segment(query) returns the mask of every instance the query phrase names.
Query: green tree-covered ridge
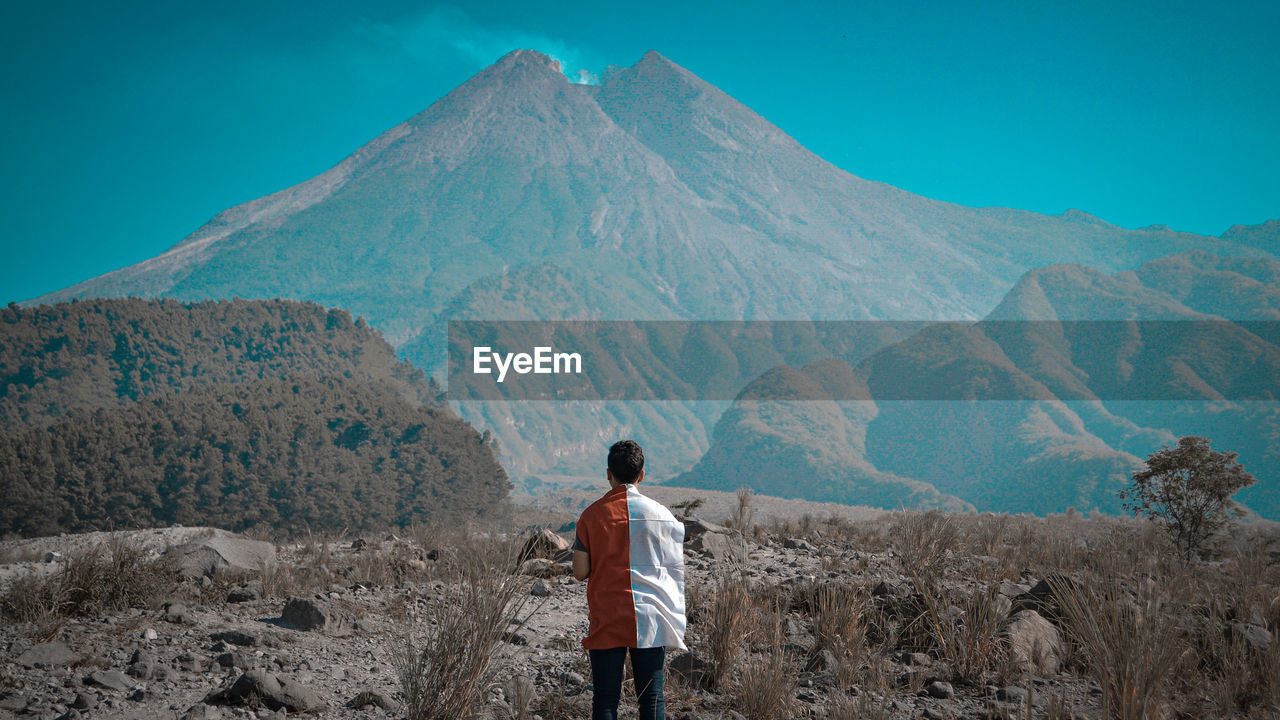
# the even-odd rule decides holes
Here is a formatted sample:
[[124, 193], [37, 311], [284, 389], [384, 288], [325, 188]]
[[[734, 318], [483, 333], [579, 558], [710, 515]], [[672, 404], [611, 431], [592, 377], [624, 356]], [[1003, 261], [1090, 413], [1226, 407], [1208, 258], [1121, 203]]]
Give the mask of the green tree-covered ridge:
[[7, 501], [0, 510], [0, 532], [30, 535], [173, 523], [210, 524], [237, 530], [263, 526], [290, 531], [376, 528], [420, 522], [438, 513], [484, 514], [506, 496], [509, 485], [488, 441], [440, 403], [438, 390], [413, 367], [398, 361], [382, 337], [344, 311], [288, 301], [238, 301], [185, 304], [170, 301], [99, 300], [0, 312], [0, 415], [6, 422], [0, 437], [0, 486]]

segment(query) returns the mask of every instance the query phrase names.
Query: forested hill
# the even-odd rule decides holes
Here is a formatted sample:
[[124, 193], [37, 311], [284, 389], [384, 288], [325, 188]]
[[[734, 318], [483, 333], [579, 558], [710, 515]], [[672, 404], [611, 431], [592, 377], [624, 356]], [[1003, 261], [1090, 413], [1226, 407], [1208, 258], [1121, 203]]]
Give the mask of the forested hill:
[[237, 301], [185, 304], [162, 300], [99, 300], [24, 309], [11, 306], [0, 311], [0, 492], [0, 534], [38, 535], [177, 523], [213, 525], [231, 529], [270, 528], [286, 532], [368, 530], [418, 523], [443, 514], [466, 517], [494, 512], [510, 487], [490, 441], [442, 404], [438, 388], [411, 365], [399, 361], [381, 336], [345, 311], [287, 301]]
[[6, 502], [0, 505], [0, 531], [32, 536], [107, 528], [147, 527], [174, 523], [212, 525], [233, 530], [264, 527], [290, 532], [382, 529], [422, 522], [441, 512], [462, 516], [483, 515], [507, 496], [509, 484], [488, 443], [471, 426], [442, 408], [416, 407], [394, 393], [348, 377], [224, 384], [111, 409], [76, 409], [46, 428], [28, 428], [0, 434], [0, 470]]
[[180, 392], [214, 384], [298, 377], [352, 377], [390, 388], [414, 402], [439, 405], [439, 390], [411, 365], [397, 360], [394, 351], [379, 333], [344, 310], [285, 300], [182, 303], [170, 300], [98, 299], [25, 308], [12, 304], [0, 311], [0, 424], [43, 424], [64, 415], [69, 409], [119, 406], [160, 393]]

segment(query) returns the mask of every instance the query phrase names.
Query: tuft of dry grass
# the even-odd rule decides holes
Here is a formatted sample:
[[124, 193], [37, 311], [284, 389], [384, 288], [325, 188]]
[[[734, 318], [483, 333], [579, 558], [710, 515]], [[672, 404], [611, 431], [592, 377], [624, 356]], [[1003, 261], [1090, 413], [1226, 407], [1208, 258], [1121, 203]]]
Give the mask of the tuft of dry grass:
[[53, 575], [28, 574], [13, 582], [0, 599], [0, 610], [7, 616], [20, 622], [33, 622], [39, 625], [56, 624], [56, 618], [98, 616], [128, 608], [154, 608], [173, 593], [181, 580], [175, 562], [169, 557], [150, 558], [142, 550], [120, 538], [114, 537], [105, 544], [70, 556]]
[[890, 534], [897, 548], [904, 572], [912, 576], [930, 578], [941, 576], [945, 571], [948, 558], [951, 552], [957, 548], [960, 538], [960, 529], [950, 517], [936, 510], [921, 513], [917, 512], [902, 513], [893, 527]]
[[980, 681], [987, 672], [1003, 666], [1005, 651], [998, 634], [1003, 617], [998, 604], [998, 586], [993, 584], [963, 593], [954, 601], [938, 584], [916, 581], [924, 611], [913, 623], [916, 637], [921, 637], [951, 667], [954, 679], [970, 682]]
[[392, 660], [399, 685], [405, 699], [405, 711], [409, 720], [435, 720], [439, 718], [475, 718], [481, 715], [485, 690], [493, 681], [492, 662], [497, 647], [512, 625], [520, 626], [519, 615], [528, 597], [526, 584], [518, 577], [505, 572], [482, 568], [469, 574], [454, 589], [452, 595], [438, 599], [430, 622], [411, 622], [392, 642]]
[[1113, 575], [1096, 580], [1097, 591], [1082, 583], [1067, 583], [1054, 576], [1049, 581], [1062, 609], [1068, 635], [1078, 643], [1088, 660], [1088, 667], [1103, 690], [1103, 706], [1117, 720], [1146, 720], [1163, 717], [1166, 710], [1167, 686], [1183, 655], [1183, 644], [1176, 630], [1168, 626], [1170, 609], [1154, 583], [1140, 583], [1137, 591], [1131, 596]]
[[755, 509], [752, 502], [753, 496], [752, 490], [746, 487], [737, 489], [735, 503], [731, 514], [725, 521], [726, 527], [738, 530], [745, 535], [751, 532], [753, 525], [755, 513]]
[[743, 663], [736, 682], [733, 686], [733, 698], [736, 708], [749, 720], [775, 720], [792, 717], [794, 712], [793, 681], [786, 662], [782, 610], [776, 609], [771, 612], [763, 630], [766, 647], [764, 652], [750, 655]]
[[749, 634], [752, 608], [751, 596], [746, 581], [742, 576], [726, 571], [718, 577], [710, 605], [710, 611], [706, 631], [706, 637], [712, 668], [710, 683], [712, 688], [720, 687], [734, 666]]

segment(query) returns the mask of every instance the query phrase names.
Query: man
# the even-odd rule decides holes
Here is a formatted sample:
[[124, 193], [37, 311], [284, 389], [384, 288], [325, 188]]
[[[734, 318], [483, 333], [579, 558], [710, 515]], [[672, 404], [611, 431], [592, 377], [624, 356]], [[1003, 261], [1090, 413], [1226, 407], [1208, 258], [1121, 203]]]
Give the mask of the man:
[[615, 720], [620, 697], [624, 659], [630, 653], [641, 720], [664, 720], [665, 706], [663, 695], [665, 648], [685, 649], [683, 637], [686, 629], [683, 557], [684, 526], [663, 505], [640, 494], [636, 487], [644, 478], [644, 455], [640, 446], [629, 439], [614, 444], [609, 450], [606, 477], [612, 489], [583, 512], [577, 525], [572, 571], [578, 580], [588, 580], [589, 635], [582, 641], [590, 656], [594, 686], [592, 720]]

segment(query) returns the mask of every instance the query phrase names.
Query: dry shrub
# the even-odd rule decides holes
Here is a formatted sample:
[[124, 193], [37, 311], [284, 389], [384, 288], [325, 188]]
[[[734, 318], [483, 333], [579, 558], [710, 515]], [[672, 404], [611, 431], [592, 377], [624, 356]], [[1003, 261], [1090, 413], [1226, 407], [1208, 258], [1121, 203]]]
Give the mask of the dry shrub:
[[474, 718], [480, 716], [483, 706], [483, 694], [494, 678], [492, 663], [494, 654], [504, 635], [512, 630], [528, 597], [526, 584], [518, 577], [504, 572], [476, 571], [452, 588], [453, 592], [436, 603], [430, 622], [410, 623], [392, 642], [392, 659], [397, 679], [405, 700], [405, 711], [409, 720], [435, 720], [441, 718]]
[[1131, 597], [1114, 577], [1095, 581], [1099, 588], [1096, 592], [1084, 584], [1068, 583], [1053, 575], [1049, 581], [1062, 610], [1068, 634], [1081, 648], [1088, 661], [1089, 668], [1102, 689], [1104, 706], [1117, 720], [1137, 720], [1163, 717], [1166, 685], [1176, 669], [1182, 655], [1182, 643], [1176, 630], [1170, 627], [1168, 605], [1160, 595], [1154, 583], [1140, 583], [1137, 594]]
[[114, 537], [105, 544], [68, 557], [53, 575], [27, 575], [12, 583], [0, 600], [4, 614], [18, 621], [45, 623], [56, 617], [100, 616], [128, 608], [152, 608], [173, 594], [181, 579], [175, 562], [169, 556], [150, 558], [138, 547], [118, 537]]
[[960, 535], [958, 527], [950, 517], [936, 510], [931, 510], [923, 513], [911, 512], [901, 514], [891, 531], [905, 572], [910, 575], [929, 578], [940, 576], [944, 570], [948, 554], [957, 547]]
[[706, 632], [706, 639], [712, 666], [710, 681], [711, 687], [719, 687], [732, 669], [749, 633], [752, 608], [751, 597], [747, 583], [741, 575], [726, 571], [718, 577], [711, 602], [710, 615]]
[[733, 690], [735, 706], [749, 720], [774, 720], [791, 717], [793, 713], [793, 695], [792, 674], [786, 665], [782, 610], [776, 609], [770, 614], [763, 631], [766, 647], [764, 652], [751, 655], [743, 664]]
[[813, 652], [829, 651], [836, 660], [835, 676], [840, 686], [846, 686], [853, 681], [855, 673], [867, 651], [867, 598], [861, 590], [847, 585], [822, 585], [812, 590], [813, 596], [811, 603], [814, 638]]
[[973, 682], [982, 678], [986, 672], [1004, 666], [1005, 651], [998, 634], [1003, 617], [998, 604], [998, 586], [993, 584], [964, 593], [954, 605], [946, 592], [936, 584], [924, 583], [918, 580], [917, 586], [925, 610], [913, 623], [916, 636], [924, 639], [950, 666], [956, 679]]
[[731, 514], [726, 520], [725, 525], [730, 528], [736, 529], [745, 534], [751, 531], [755, 514], [755, 510], [752, 504], [753, 493], [751, 489], [743, 487], [736, 490], [736, 501]]

